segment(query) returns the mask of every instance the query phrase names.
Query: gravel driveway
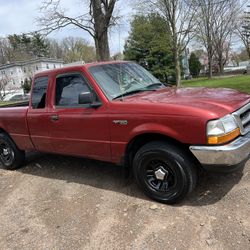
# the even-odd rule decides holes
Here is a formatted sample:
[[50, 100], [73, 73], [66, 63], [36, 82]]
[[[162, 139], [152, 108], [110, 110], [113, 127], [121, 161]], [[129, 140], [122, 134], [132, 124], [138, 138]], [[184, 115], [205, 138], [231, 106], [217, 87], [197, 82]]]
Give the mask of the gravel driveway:
[[152, 201], [145, 197], [138, 189], [132, 180], [125, 180], [119, 167], [113, 165], [82, 159], [51, 155], [31, 155], [28, 159], [27, 165], [21, 169], [13, 172], [0, 169], [0, 249], [112, 249], [235, 249], [250, 249], [250, 160], [243, 171], [227, 175], [207, 174], [202, 176], [196, 191], [180, 204], [173, 206], [163, 205]]

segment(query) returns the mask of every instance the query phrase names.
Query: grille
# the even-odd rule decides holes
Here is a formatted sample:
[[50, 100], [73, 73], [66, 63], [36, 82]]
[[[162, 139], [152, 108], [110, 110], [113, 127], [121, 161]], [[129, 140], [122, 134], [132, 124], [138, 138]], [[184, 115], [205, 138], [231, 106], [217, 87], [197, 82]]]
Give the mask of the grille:
[[249, 103], [237, 111], [233, 113], [240, 127], [241, 133], [243, 135], [249, 132], [250, 130], [250, 103]]

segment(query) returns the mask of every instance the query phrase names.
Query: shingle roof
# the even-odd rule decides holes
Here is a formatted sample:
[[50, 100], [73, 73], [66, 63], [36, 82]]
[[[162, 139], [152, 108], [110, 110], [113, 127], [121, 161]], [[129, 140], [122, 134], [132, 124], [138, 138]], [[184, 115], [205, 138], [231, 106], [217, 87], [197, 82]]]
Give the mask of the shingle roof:
[[43, 58], [29, 59], [31, 60], [22, 61], [18, 61], [11, 63], [5, 64], [0, 66], [0, 70], [6, 69], [12, 67], [19, 66], [23, 66], [34, 63], [44, 62], [59, 63], [63, 63], [63, 60], [61, 59], [46, 58], [42, 57]]

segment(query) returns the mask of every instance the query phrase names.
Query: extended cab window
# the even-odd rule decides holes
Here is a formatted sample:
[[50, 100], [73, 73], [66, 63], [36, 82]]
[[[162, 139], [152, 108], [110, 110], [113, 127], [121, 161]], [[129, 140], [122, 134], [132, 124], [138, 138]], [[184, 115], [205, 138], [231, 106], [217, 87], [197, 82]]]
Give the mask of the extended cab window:
[[57, 78], [56, 83], [56, 93], [55, 102], [56, 106], [81, 106], [78, 102], [79, 94], [85, 92], [90, 92], [89, 86], [85, 80], [81, 75], [77, 74], [75, 75], [61, 76]]
[[32, 95], [32, 107], [35, 109], [41, 109], [45, 108], [46, 99], [46, 95], [48, 83], [48, 77], [39, 77], [35, 79], [34, 84]]

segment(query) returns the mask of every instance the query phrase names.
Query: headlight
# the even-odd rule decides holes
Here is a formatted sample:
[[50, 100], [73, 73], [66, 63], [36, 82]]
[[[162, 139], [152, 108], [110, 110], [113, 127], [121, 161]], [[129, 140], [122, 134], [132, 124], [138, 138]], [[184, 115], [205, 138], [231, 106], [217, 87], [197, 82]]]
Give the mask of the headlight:
[[207, 124], [207, 134], [208, 144], [222, 144], [230, 141], [240, 135], [240, 130], [236, 121], [232, 115], [228, 115], [220, 119], [209, 121]]

